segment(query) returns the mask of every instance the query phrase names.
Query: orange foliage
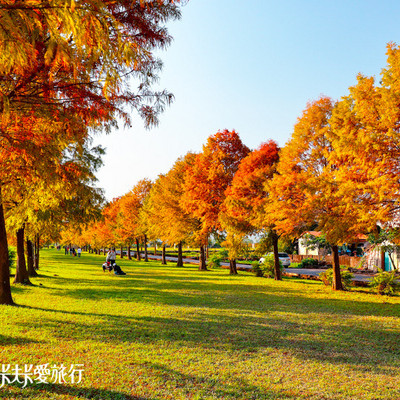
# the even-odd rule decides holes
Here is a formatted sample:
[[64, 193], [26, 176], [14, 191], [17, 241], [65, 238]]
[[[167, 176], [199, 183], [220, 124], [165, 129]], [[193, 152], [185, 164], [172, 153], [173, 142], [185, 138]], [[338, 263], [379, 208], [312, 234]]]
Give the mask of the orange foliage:
[[241, 160], [248, 154], [249, 150], [242, 142], [238, 134], [234, 131], [223, 130], [208, 138], [207, 143], [203, 148], [203, 152], [197, 155], [192, 166], [188, 168], [184, 186], [184, 193], [181, 204], [183, 208], [201, 221], [201, 230], [205, 240], [206, 236], [214, 230], [220, 230], [221, 226], [218, 217], [221, 206], [225, 198], [225, 191], [230, 184]]
[[333, 244], [345, 241], [351, 233], [349, 230], [350, 226], [350, 216], [341, 205], [337, 197], [337, 186], [335, 182], [335, 169], [328, 163], [332, 147], [328, 138], [331, 127], [329, 122], [334, 104], [329, 98], [322, 98], [309, 104], [296, 125], [291, 139], [282, 150], [278, 171], [268, 186], [272, 203], [267, 206], [267, 212], [274, 216], [278, 232], [293, 236], [298, 235], [310, 225], [319, 222], [319, 229], [325, 233], [328, 241]]
[[144, 204], [146, 197], [148, 196], [152, 186], [152, 181], [148, 179], [143, 179], [136, 184], [130, 192], [121, 197], [120, 201], [119, 227], [121, 235], [121, 240], [126, 243], [131, 244], [135, 238], [143, 235], [146, 233], [146, 229], [140, 221], [140, 212]]
[[270, 140], [259, 147], [242, 160], [230, 186], [226, 190], [226, 198], [224, 204], [225, 223], [236, 232], [249, 233], [265, 228], [264, 219], [264, 209], [268, 196], [265, 186], [266, 181], [272, 178], [276, 170], [277, 163], [279, 159], [279, 148], [275, 142]]
[[197, 236], [200, 224], [198, 220], [184, 210], [177, 199], [181, 198], [183, 194], [186, 171], [193, 163], [196, 155], [189, 152], [186, 156], [177, 160], [171, 170], [165, 175], [160, 175], [153, 186], [145, 203], [141, 214], [142, 220], [147, 226], [148, 232], [151, 237], [160, 239], [164, 242], [172, 244], [187, 241], [197, 244]]
[[393, 225], [393, 219], [397, 225], [400, 200], [399, 174], [400, 170], [399, 154], [400, 142], [400, 89], [399, 85], [400, 77], [400, 47], [389, 43], [387, 52], [388, 60], [387, 66], [382, 72], [381, 86], [376, 85], [374, 78], [359, 75], [356, 85], [350, 87], [350, 93], [340, 101], [333, 112], [331, 123], [333, 128], [332, 143], [335, 150], [331, 156], [331, 163], [337, 166], [336, 174], [341, 200], [345, 204], [358, 207], [354, 217], [354, 224], [367, 231], [373, 229], [377, 223]]

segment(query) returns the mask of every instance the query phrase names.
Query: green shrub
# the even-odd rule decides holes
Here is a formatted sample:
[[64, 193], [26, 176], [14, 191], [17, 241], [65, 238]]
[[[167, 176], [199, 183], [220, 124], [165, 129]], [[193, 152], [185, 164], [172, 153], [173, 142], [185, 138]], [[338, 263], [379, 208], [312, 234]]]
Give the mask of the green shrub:
[[[260, 268], [262, 272], [264, 277], [272, 278], [275, 274], [275, 269], [274, 267], [275, 263], [274, 256], [272, 253], [267, 255], [264, 258], [264, 262], [260, 264]], [[279, 262], [281, 270], [283, 269], [282, 264], [283, 263]]]
[[225, 254], [224, 251], [220, 251], [222, 252], [217, 252], [212, 254], [208, 259], [208, 266], [211, 268], [219, 268], [221, 267], [221, 263], [224, 259]]
[[318, 267], [319, 263], [317, 259], [311, 258], [306, 258], [302, 260], [299, 265], [299, 268], [313, 268]]
[[343, 285], [346, 290], [349, 290], [352, 285], [352, 280], [354, 275], [350, 272], [348, 270], [346, 266], [344, 270], [343, 268], [341, 271], [341, 277]]
[[[346, 267], [346, 269], [341, 269], [341, 278], [343, 286], [347, 291], [350, 287], [352, 283], [353, 274], [349, 272]], [[333, 269], [331, 268], [319, 274], [319, 277], [326, 286], [332, 286], [333, 278]]]
[[394, 271], [390, 272], [385, 272], [380, 269], [378, 273], [374, 277], [370, 284], [370, 287], [375, 290], [378, 294], [383, 295], [394, 295], [396, 291], [400, 290], [400, 284], [396, 280], [397, 278]]
[[229, 255], [229, 253], [227, 249], [223, 249], [219, 251], [219, 255], [223, 258], [221, 259], [228, 259]]
[[13, 267], [15, 263], [16, 253], [15, 251], [9, 248], [8, 247], [9, 263], [9, 267], [11, 268]]
[[258, 277], [262, 277], [263, 275], [263, 271], [261, 270], [260, 265], [258, 261], [254, 261], [251, 263], [252, 267], [252, 272]]

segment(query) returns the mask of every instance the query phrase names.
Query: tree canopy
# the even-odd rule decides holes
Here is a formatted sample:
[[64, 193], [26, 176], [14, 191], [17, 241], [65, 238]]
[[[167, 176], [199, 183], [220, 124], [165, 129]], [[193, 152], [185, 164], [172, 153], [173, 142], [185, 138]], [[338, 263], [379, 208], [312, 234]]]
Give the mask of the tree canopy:
[[[0, 4], [0, 134], [0, 207], [4, 208], [2, 198], [10, 199], [15, 194], [19, 197], [27, 183], [41, 180], [55, 182], [76, 179], [79, 168], [71, 173], [76, 164], [66, 162], [66, 156], [72, 146], [78, 148], [85, 144], [94, 130], [107, 129], [116, 125], [117, 117], [129, 125], [131, 119], [129, 111], [136, 110], [148, 126], [157, 124], [157, 116], [172, 99], [172, 95], [166, 91], [157, 92], [151, 89], [163, 64], [154, 54], [155, 49], [164, 48], [170, 43], [171, 37], [164, 25], [168, 20], [180, 17], [179, 1], [123, 0], [114, 1], [88, 0], [79, 2], [63, 0], [15, 0]], [[8, 254], [5, 230], [1, 227], [0, 244], [0, 303], [12, 304], [10, 288], [5, 282], [8, 275]], [[0, 226], [4, 226], [3, 209], [0, 213]]]

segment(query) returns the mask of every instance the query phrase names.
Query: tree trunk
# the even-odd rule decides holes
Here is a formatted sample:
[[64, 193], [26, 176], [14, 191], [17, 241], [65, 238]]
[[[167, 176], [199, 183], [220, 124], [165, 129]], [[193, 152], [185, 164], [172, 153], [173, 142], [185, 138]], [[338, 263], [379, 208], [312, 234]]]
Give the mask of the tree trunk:
[[121, 246], [121, 251], [120, 256], [121, 260], [124, 256], [123, 253], [123, 246]]
[[203, 246], [200, 246], [200, 251], [199, 266], [199, 270], [201, 270], [206, 271], [207, 269], [205, 257], [205, 246], [201, 245]]
[[131, 253], [131, 249], [130, 245], [128, 245], [127, 250], [127, 255], [129, 260], [133, 259], [132, 258]]
[[278, 249], [278, 243], [279, 237], [274, 231], [272, 234], [273, 245], [274, 261], [274, 279], [277, 280], [282, 280], [282, 273], [280, 265]]
[[34, 255], [34, 266], [35, 270], [38, 270], [39, 268], [39, 260], [40, 242], [40, 238], [39, 234], [36, 234], [35, 237]]
[[147, 241], [147, 235], [144, 235], [144, 250], [145, 256], [144, 255], [145, 259], [144, 257], [145, 262], [148, 262], [148, 256]]
[[237, 272], [236, 260], [235, 259], [231, 259], [229, 260], [230, 266], [230, 275], [235, 275], [239, 274]]
[[1, 184], [0, 186], [0, 304], [5, 305], [12, 305], [14, 304], [11, 293], [10, 276], [9, 256], [8, 251], [8, 245], [5, 225], [5, 221], [1, 193]]
[[344, 290], [342, 283], [341, 277], [340, 266], [339, 255], [338, 246], [336, 245], [332, 246], [333, 258], [333, 269], [332, 286], [333, 290]]
[[166, 265], [167, 264], [166, 257], [166, 244], [163, 244], [162, 251], [162, 265]]
[[28, 239], [26, 240], [27, 256], [28, 276], [34, 277], [38, 276], [38, 275], [34, 267], [34, 248], [33, 244], [31, 240]]
[[137, 251], [136, 258], [137, 256], [137, 261], [141, 261], [140, 251], [140, 247], [139, 240], [140, 239], [136, 238], [136, 245]]
[[178, 254], [177, 267], [183, 267], [183, 263], [182, 246], [182, 242], [179, 242], [178, 245]]
[[17, 229], [17, 256], [16, 273], [15, 278], [13, 283], [30, 284], [28, 273], [26, 265], [24, 246], [24, 228]]

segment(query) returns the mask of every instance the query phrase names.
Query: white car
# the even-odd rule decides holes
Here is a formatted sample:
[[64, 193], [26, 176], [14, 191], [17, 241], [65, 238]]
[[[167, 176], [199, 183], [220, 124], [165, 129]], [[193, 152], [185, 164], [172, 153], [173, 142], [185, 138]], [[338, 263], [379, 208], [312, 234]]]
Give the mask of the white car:
[[[278, 254], [280, 262], [281, 262], [283, 267], [289, 267], [291, 263], [289, 255], [287, 253], [279, 252]], [[264, 262], [266, 256], [274, 253], [269, 253], [260, 258], [259, 262], [260, 264]]]

